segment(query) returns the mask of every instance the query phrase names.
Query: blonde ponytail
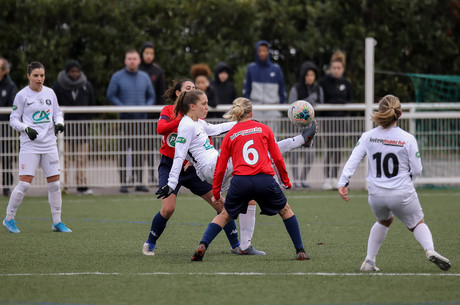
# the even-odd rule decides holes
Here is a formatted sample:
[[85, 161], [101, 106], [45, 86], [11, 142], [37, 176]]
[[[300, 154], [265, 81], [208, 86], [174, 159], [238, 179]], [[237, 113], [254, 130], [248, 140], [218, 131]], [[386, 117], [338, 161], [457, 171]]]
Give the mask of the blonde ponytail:
[[376, 124], [381, 126], [384, 128], [388, 128], [392, 126], [394, 122], [398, 120], [402, 113], [401, 106], [399, 99], [395, 96], [391, 95], [384, 96], [379, 102], [379, 106], [378, 111], [373, 113], [372, 119]]
[[226, 113], [225, 113], [223, 117], [231, 121], [240, 121], [244, 119], [250, 118], [250, 115], [252, 111], [252, 104], [250, 100], [246, 98], [238, 98], [233, 101], [232, 108]]

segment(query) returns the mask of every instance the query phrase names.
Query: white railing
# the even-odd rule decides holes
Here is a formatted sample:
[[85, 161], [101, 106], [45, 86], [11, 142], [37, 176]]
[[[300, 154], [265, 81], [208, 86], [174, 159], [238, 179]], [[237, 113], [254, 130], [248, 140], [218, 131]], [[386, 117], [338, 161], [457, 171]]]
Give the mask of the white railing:
[[[157, 186], [157, 168], [160, 157], [161, 136], [156, 133], [157, 120], [110, 120], [66, 121], [66, 133], [58, 135], [58, 146], [60, 154], [63, 186], [74, 187], [85, 184], [91, 187], [120, 187], [120, 161], [126, 160], [121, 168], [128, 176], [126, 182], [127, 186], [134, 186], [140, 183], [138, 177], [142, 177], [142, 183], [154, 190]], [[315, 110], [318, 115], [319, 131], [312, 149], [301, 148], [288, 152], [284, 156], [293, 183], [308, 182], [312, 188], [320, 188], [326, 175], [325, 170], [329, 167], [330, 175], [335, 176], [334, 171], [340, 171], [359, 137], [364, 130], [366, 119], [363, 115], [365, 108], [365, 104], [346, 104], [338, 107], [333, 105], [316, 105]], [[400, 125], [417, 137], [424, 167], [423, 175], [416, 181], [420, 184], [460, 184], [460, 103], [413, 104], [409, 103], [402, 105], [404, 113]], [[6, 166], [1, 172], [12, 172], [15, 185], [18, 177], [18, 168], [17, 159], [19, 148], [18, 134], [12, 131], [7, 122], [0, 122], [1, 131], [2, 158], [11, 162], [11, 169]], [[95, 113], [146, 112], [161, 112], [162, 106], [141, 107], [137, 106], [125, 107], [98, 106], [94, 107], [60, 107], [64, 113]], [[265, 120], [261, 122], [276, 125], [278, 132], [276, 136], [278, 140], [297, 135], [301, 130], [292, 125], [286, 117], [275, 120]], [[355, 174], [351, 187], [364, 187], [366, 171], [363, 161]], [[321, 117], [321, 112], [338, 109], [349, 111], [353, 116], [341, 118], [333, 118]], [[279, 110], [285, 112], [289, 105], [260, 106], [255, 104], [254, 110]], [[43, 187], [46, 182], [40, 169], [32, 187]], [[225, 112], [230, 106], [220, 105], [210, 112]], [[216, 148], [220, 146], [221, 136], [213, 139]], [[77, 181], [77, 177], [81, 177], [86, 168], [86, 181]], [[11, 108], [0, 108], [0, 113], [9, 113]], [[331, 159], [328, 167], [324, 162], [325, 156]], [[208, 122], [221, 122], [224, 120], [212, 118]]]

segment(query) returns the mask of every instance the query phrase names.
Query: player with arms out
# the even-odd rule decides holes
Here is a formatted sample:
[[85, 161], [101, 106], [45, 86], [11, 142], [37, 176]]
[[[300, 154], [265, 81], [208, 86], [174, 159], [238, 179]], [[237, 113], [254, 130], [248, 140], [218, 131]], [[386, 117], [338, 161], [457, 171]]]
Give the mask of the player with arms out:
[[[209, 136], [222, 134], [234, 126], [236, 122], [232, 122], [214, 125], [206, 123], [203, 119], [206, 118], [208, 110], [207, 98], [204, 92], [199, 90], [193, 90], [187, 93], [181, 93], [177, 101], [175, 110], [177, 115], [182, 114], [184, 116], [179, 125], [178, 130], [178, 135], [175, 146], [175, 154], [173, 167], [170, 172], [168, 183], [164, 185], [156, 192], [159, 198], [167, 198], [177, 186], [182, 164], [186, 159], [192, 162], [198, 176], [204, 181], [212, 183], [214, 176], [215, 167], [219, 153], [210, 143]], [[240, 222], [241, 244], [239, 248], [238, 254], [261, 255], [265, 255], [265, 252], [255, 249], [251, 244], [251, 240], [253, 235], [255, 224], [255, 220], [256, 202], [251, 202], [246, 213], [240, 215]], [[317, 126], [316, 121], [310, 126], [303, 130], [302, 134], [294, 137], [285, 139], [277, 143], [281, 151], [285, 152], [297, 147], [310, 145], [317, 131]], [[230, 163], [224, 181], [224, 190], [228, 189], [232, 172], [232, 167]]]
[[213, 193], [215, 201], [224, 201], [221, 196], [222, 184], [227, 171], [230, 158], [233, 165], [233, 175], [224, 205], [224, 209], [208, 226], [199, 245], [191, 261], [201, 261], [209, 245], [228, 222], [237, 218], [240, 213], [245, 213], [251, 200], [255, 200], [260, 206], [262, 213], [271, 216], [279, 213], [282, 218], [296, 250], [298, 260], [305, 260], [309, 259], [304, 249], [297, 219], [290, 207], [284, 194], [274, 178], [275, 173], [271, 164], [272, 159], [278, 171], [285, 188], [290, 189], [291, 185], [279, 147], [275, 141], [273, 133], [269, 127], [256, 121], [252, 120], [252, 106], [250, 100], [245, 98], [238, 98], [233, 103], [232, 107], [224, 117], [231, 120], [236, 120], [237, 124], [225, 135], [221, 147], [221, 153], [217, 161], [213, 183]]
[[[173, 190], [168, 197], [162, 199], [162, 205], [160, 210], [153, 218], [147, 241], [143, 245], [143, 255], [154, 255], [154, 251], [157, 242], [166, 227], [168, 221], [172, 216], [175, 210], [176, 202], [179, 189], [183, 186], [189, 189], [194, 194], [201, 197], [213, 207], [218, 214], [222, 211], [223, 204], [216, 202], [212, 202], [212, 185], [200, 179], [197, 175], [194, 167], [190, 167], [185, 171], [182, 167], [179, 172], [178, 182]], [[167, 105], [162, 109], [158, 123], [157, 130], [158, 134], [163, 135], [163, 143], [160, 149], [161, 159], [158, 169], [159, 181], [160, 186], [166, 185], [173, 165], [178, 127], [183, 115], [174, 113], [175, 105]], [[166, 92], [165, 97], [169, 100], [175, 102], [181, 92], [186, 92], [196, 89], [193, 81], [187, 78], [176, 81]], [[238, 239], [238, 235], [235, 222], [228, 224], [224, 229], [232, 248], [232, 253], [237, 253], [240, 244]]]
[[341, 197], [346, 201], [350, 200], [348, 196], [348, 184], [358, 165], [364, 157], [368, 156], [369, 171], [367, 177], [369, 197], [368, 198], [369, 204], [378, 221], [371, 228], [368, 241], [367, 256], [361, 267], [361, 271], [380, 271], [376, 264], [376, 257], [394, 217], [398, 217], [407, 228], [413, 233], [415, 238], [421, 245], [425, 251], [427, 259], [436, 264], [441, 270], [448, 271], [451, 266], [450, 261], [436, 252], [430, 230], [424, 222], [424, 215], [413, 183], [422, 171], [422, 165], [417, 143], [415, 137], [397, 126], [397, 122], [402, 113], [400, 101], [396, 96], [388, 95], [380, 99], [378, 111], [374, 113], [372, 119], [378, 126], [367, 132], [363, 133], [344, 168], [338, 183], [338, 190]]
[[10, 124], [12, 128], [20, 132], [19, 173], [19, 183], [14, 189], [9, 200], [3, 225], [12, 233], [20, 233], [14, 218], [18, 208], [31, 184], [39, 164], [42, 168], [48, 184], [48, 196], [53, 222], [51, 230], [61, 232], [73, 232], [61, 222], [61, 215], [62, 199], [60, 187], [60, 164], [56, 142], [56, 133], [64, 131], [64, 120], [53, 90], [43, 85], [45, 78], [45, 68], [40, 62], [31, 62], [27, 69], [27, 76], [29, 80], [29, 85], [21, 90], [14, 99], [13, 108], [10, 118]]

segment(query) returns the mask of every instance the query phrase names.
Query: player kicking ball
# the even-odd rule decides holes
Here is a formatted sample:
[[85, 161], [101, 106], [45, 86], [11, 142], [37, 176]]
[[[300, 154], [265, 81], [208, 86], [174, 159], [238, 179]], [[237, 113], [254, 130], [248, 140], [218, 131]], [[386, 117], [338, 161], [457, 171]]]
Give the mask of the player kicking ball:
[[231, 109], [223, 117], [238, 122], [224, 137], [221, 147], [221, 152], [216, 165], [213, 182], [213, 200], [224, 201], [221, 195], [222, 183], [224, 179], [228, 162], [231, 156], [233, 165], [233, 175], [224, 205], [224, 209], [208, 226], [199, 245], [191, 261], [201, 261], [209, 245], [229, 221], [237, 218], [240, 213], [246, 213], [250, 200], [255, 200], [260, 206], [262, 214], [271, 216], [276, 214], [280, 215], [290, 236], [296, 250], [297, 260], [309, 260], [305, 252], [297, 219], [290, 207], [284, 194], [274, 178], [274, 171], [271, 165], [271, 157], [278, 171], [285, 188], [290, 189], [291, 185], [280, 150], [269, 127], [256, 121], [252, 121], [252, 105], [250, 100], [245, 98], [239, 98], [234, 101]]
[[60, 163], [57, 149], [55, 133], [64, 131], [64, 120], [53, 90], [43, 85], [45, 78], [45, 68], [40, 62], [33, 62], [28, 65], [27, 74], [29, 85], [17, 93], [14, 100], [12, 112], [10, 116], [10, 124], [12, 128], [20, 132], [19, 173], [19, 182], [11, 194], [3, 224], [10, 233], [20, 233], [14, 218], [18, 208], [31, 184], [39, 164], [42, 168], [48, 184], [48, 197], [53, 221], [52, 230], [67, 233], [72, 231], [61, 222], [61, 215], [62, 199], [60, 187]]
[[425, 251], [427, 259], [437, 265], [441, 270], [446, 271], [452, 267], [450, 261], [436, 252], [430, 230], [424, 222], [424, 215], [413, 183], [422, 171], [422, 164], [416, 140], [412, 135], [398, 127], [397, 122], [402, 113], [400, 101], [396, 96], [388, 95], [380, 100], [378, 111], [374, 113], [372, 119], [378, 126], [367, 132], [363, 133], [344, 168], [338, 183], [338, 190], [341, 197], [346, 201], [350, 200], [348, 196], [348, 184], [358, 165], [364, 157], [368, 156], [369, 172], [367, 177], [369, 197], [369, 204], [377, 219], [370, 231], [368, 242], [367, 255], [361, 267], [361, 271], [377, 271], [381, 270], [376, 266], [376, 257], [395, 215], [413, 233], [415, 238], [421, 245]]

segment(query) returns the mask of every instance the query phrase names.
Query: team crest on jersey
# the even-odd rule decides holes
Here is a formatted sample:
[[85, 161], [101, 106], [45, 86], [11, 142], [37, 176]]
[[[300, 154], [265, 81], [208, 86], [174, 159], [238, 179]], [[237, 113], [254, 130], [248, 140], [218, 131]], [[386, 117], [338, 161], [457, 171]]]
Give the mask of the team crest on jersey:
[[182, 143], [182, 144], [186, 143], [186, 139], [183, 137], [177, 137], [176, 142], [177, 143]]
[[168, 146], [174, 148], [175, 146], [177, 135], [177, 133], [172, 133], [167, 137], [166, 142]]
[[209, 138], [208, 138], [203, 146], [204, 146], [205, 149], [208, 150], [213, 148], [213, 145], [211, 143]]
[[50, 121], [49, 114], [50, 116], [50, 111], [49, 109], [46, 111], [37, 111], [32, 115], [33, 123], [36, 124], [49, 123]]
[[51, 104], [51, 100], [50, 99], [46, 99], [45, 104], [46, 102], [46, 105], [50, 106]]
[[40, 105], [43, 105], [44, 104], [44, 100], [41, 98], [39, 98], [38, 101]]

